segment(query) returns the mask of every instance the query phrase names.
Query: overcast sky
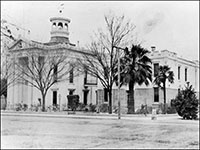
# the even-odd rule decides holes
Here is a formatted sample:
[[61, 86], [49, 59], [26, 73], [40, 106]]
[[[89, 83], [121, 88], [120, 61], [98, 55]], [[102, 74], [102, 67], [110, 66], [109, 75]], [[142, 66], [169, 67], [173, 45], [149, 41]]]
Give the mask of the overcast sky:
[[23, 1], [22, 2], [16, 1], [1, 1], [1, 19], [5, 19], [12, 23], [18, 25], [31, 31], [30, 38], [37, 41], [46, 42], [50, 41], [50, 32], [51, 26], [49, 18], [57, 16], [60, 4], [64, 3], [63, 15], [72, 20], [69, 25], [70, 39], [71, 43], [77, 43], [78, 40], [81, 46], [84, 46], [89, 43], [93, 34], [97, 29], [105, 26], [104, 18], [104, 14], [108, 13], [110, 10], [114, 12], [118, 15], [124, 14], [126, 18], [131, 20], [136, 26], [135, 32], [139, 38], [139, 39], [143, 41], [143, 46], [149, 49], [153, 44], [159, 51], [166, 49], [178, 53], [178, 55], [191, 60], [199, 60], [199, 1], [179, 1], [181, 2], [151, 1], [146, 2], [128, 1], [124, 2], [120, 1], [101, 1], [99, 2], [95, 1], [91, 2], [77, 1], [72, 2], [66, 1], [57, 1], [55, 2], [51, 1], [37, 2], [31, 1], [27, 2]]

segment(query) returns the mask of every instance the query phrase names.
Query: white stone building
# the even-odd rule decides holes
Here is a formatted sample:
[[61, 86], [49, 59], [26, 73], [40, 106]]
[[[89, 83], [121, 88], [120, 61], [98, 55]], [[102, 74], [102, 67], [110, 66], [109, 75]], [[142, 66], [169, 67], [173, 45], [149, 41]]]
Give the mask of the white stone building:
[[[154, 76], [157, 71], [158, 71], [158, 67], [161, 65], [167, 65], [170, 67], [174, 74], [174, 83], [172, 84], [167, 81], [166, 86], [166, 101], [169, 105], [171, 101], [171, 99], [175, 98], [178, 93], [178, 90], [184, 89], [187, 83], [189, 82], [193, 87], [197, 93], [196, 92], [198, 99], [199, 97], [199, 61], [191, 61], [178, 56], [176, 53], [168, 51], [169, 50], [161, 50], [160, 52], [155, 49], [153, 46], [151, 52], [149, 56], [152, 60], [152, 73], [153, 79], [154, 81]], [[148, 86], [136, 86], [135, 89], [135, 104], [136, 108], [140, 108], [141, 104], [146, 104], [151, 106], [154, 103], [163, 103], [164, 101], [163, 95], [163, 91], [162, 89], [157, 87], [154, 83], [153, 83]]]
[[[50, 50], [55, 53], [63, 52], [67, 55], [69, 55], [72, 61], [81, 56], [82, 53], [86, 53], [88, 52], [74, 44], [70, 43], [68, 27], [71, 20], [63, 17], [54, 17], [50, 19], [52, 25], [51, 34], [51, 40], [47, 43], [41, 43], [34, 41], [29, 41], [25, 39], [21, 38], [14, 43], [12, 45], [9, 50], [10, 61], [18, 61], [26, 52], [33, 51], [38, 51], [36, 52], [41, 53], [46, 50]], [[154, 80], [154, 75], [159, 65], [168, 65], [174, 73], [174, 77], [175, 79], [173, 84], [167, 83], [166, 91], [166, 95], [167, 103], [176, 96], [178, 92], [178, 90], [184, 88], [187, 82], [190, 82], [196, 90], [199, 99], [199, 61], [191, 61], [184, 59], [180, 57], [175, 53], [171, 52], [167, 50], [157, 51], [153, 48], [149, 56], [152, 60], [152, 75]], [[77, 94], [80, 98], [80, 102], [87, 104], [91, 103], [96, 104], [109, 103], [105, 98], [103, 87], [100, 82], [95, 78], [87, 74], [82, 74], [78, 76], [75, 76], [71, 79], [61, 82], [54, 84], [49, 90], [46, 97], [46, 106], [57, 104], [62, 105], [67, 103], [67, 95], [72, 94]], [[38, 98], [42, 98], [39, 90], [31, 86], [26, 85], [17, 83], [9, 86], [8, 90], [8, 94], [7, 101], [10, 106], [13, 106], [17, 103], [25, 103], [29, 105], [38, 103]], [[148, 86], [143, 85], [141, 86], [135, 85], [135, 105], [136, 109], [141, 107], [141, 104], [146, 104], [151, 107], [153, 103], [163, 103], [163, 91], [152, 83]], [[128, 89], [125, 85], [121, 90], [120, 96], [122, 109], [124, 113], [127, 111], [127, 94], [126, 92]], [[117, 88], [114, 84], [113, 97], [113, 106], [117, 106], [117, 94]], [[15, 67], [14, 70], [18, 70]]]
[[[76, 60], [77, 57], [81, 57], [82, 53], [87, 53], [86, 51], [76, 46], [69, 41], [69, 33], [68, 28], [70, 21], [69, 19], [62, 17], [54, 17], [50, 19], [52, 25], [51, 34], [51, 40], [47, 43], [41, 43], [34, 41], [30, 41], [24, 38], [20, 38], [10, 46], [9, 50], [9, 54], [8, 54], [10, 62], [18, 62], [22, 58], [24, 58], [25, 54], [33, 51], [38, 54], [44, 53], [45, 58], [45, 51], [58, 54], [61, 53], [65, 55], [72, 61]], [[57, 104], [61, 106], [64, 104], [67, 104], [67, 95], [72, 94], [76, 95], [77, 94], [80, 98], [80, 102], [85, 104], [96, 103], [96, 96], [95, 92], [97, 87], [97, 79], [87, 74], [81, 74], [78, 76], [74, 76], [73, 72], [71, 72], [66, 76], [69, 76], [68, 80], [61, 82], [56, 83], [48, 90], [46, 98], [46, 106]], [[24, 84], [18, 83], [20, 82], [16, 82], [9, 86], [7, 93], [8, 93], [7, 102], [11, 107], [18, 103], [22, 103], [26, 104], [30, 107], [31, 104], [38, 104], [38, 99], [42, 99], [42, 96], [39, 90], [32, 86], [28, 83]], [[17, 72], [17, 67], [15, 66], [12, 71]], [[26, 59], [29, 60], [29, 58]]]

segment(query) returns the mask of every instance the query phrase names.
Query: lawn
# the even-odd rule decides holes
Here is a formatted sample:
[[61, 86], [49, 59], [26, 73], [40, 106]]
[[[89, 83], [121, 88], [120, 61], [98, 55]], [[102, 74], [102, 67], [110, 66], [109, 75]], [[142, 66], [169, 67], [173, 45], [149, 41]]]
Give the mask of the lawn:
[[1, 121], [1, 148], [85, 148], [133, 148], [149, 148], [153, 149], [158, 148], [177, 148], [181, 149], [185, 148], [198, 149], [199, 147], [199, 121], [195, 120], [181, 120], [179, 117], [171, 119], [170, 117], [166, 117], [166, 119], [162, 119], [152, 120], [147, 118], [143, 119], [124, 120], [94, 119], [61, 118], [39, 117], [6, 116], [2, 116]]

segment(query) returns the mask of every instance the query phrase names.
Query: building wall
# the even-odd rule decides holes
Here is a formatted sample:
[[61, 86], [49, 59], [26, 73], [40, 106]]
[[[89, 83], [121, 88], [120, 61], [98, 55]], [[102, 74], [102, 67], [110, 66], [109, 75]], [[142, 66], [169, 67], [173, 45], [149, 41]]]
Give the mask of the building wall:
[[[191, 86], [192, 84], [194, 89], [195, 87], [195, 91], [199, 91], [199, 62], [195, 61], [191, 61], [178, 57], [176, 53], [171, 52], [167, 50], [160, 51], [162, 52], [155, 51], [150, 54], [150, 58], [151, 58], [153, 63], [152, 66], [152, 70], [153, 68], [153, 64], [155, 63], [159, 63], [159, 65], [168, 65], [174, 73], [174, 83], [172, 84], [168, 83], [168, 80], [166, 86], [168, 87], [166, 88], [171, 88], [176, 89], [180, 88], [180, 89], [184, 88], [188, 81], [189, 82]], [[180, 66], [180, 79], [178, 79], [178, 66]], [[185, 68], [187, 68], [187, 81], [185, 81]]]
[[[79, 95], [80, 99], [80, 102], [84, 103], [83, 102], [83, 93], [84, 85], [83, 76], [79, 76], [81, 77], [74, 77], [74, 83], [69, 83], [69, 80], [66, 80], [66, 81], [54, 84], [48, 91], [46, 97], [46, 106], [52, 105], [53, 103], [53, 91], [57, 91], [57, 104], [59, 104], [59, 98], [60, 98], [61, 106], [64, 104], [68, 105], [67, 104], [67, 95], [69, 95], [69, 89], [75, 89], [74, 93], [72, 94], [77, 95]], [[28, 104], [29, 106], [32, 104], [38, 104], [39, 101], [38, 100], [39, 98], [42, 99], [42, 96], [39, 90], [34, 87], [30, 86], [23, 85], [21, 84], [16, 84], [18, 85], [13, 85], [8, 88], [8, 100], [9, 104], [24, 103]], [[92, 103], [95, 104], [96, 104], [96, 86], [88, 86], [89, 91], [87, 99], [88, 104]]]
[[[136, 89], [135, 92], [135, 110], [140, 109], [142, 104], [144, 105], [151, 106], [154, 102], [154, 92], [153, 88], [145, 88], [143, 89]], [[178, 93], [179, 92], [175, 89], [173, 89], [167, 88], [166, 91], [166, 103], [168, 103], [170, 105], [171, 100], [175, 98]], [[164, 103], [163, 89], [159, 89], [159, 102], [157, 103]]]
[[148, 106], [151, 106], [154, 101], [154, 97], [153, 88], [142, 88], [144, 89], [138, 88], [140, 89], [135, 89], [135, 94], [134, 92], [135, 96], [134, 94], [135, 102], [135, 110], [140, 109], [142, 104], [144, 104]]
[[[73, 92], [74, 95], [78, 94], [80, 98], [80, 102], [83, 102], [83, 91], [85, 87], [84, 80], [84, 74], [79, 74], [77, 77], [75, 73], [74, 74], [73, 84], [69, 82], [69, 74], [66, 75], [67, 80], [63, 80], [62, 82], [55, 83], [48, 91], [46, 97], [45, 105], [48, 106], [53, 104], [53, 91], [57, 90], [57, 104], [61, 103], [61, 107], [63, 104], [67, 105], [67, 95], [69, 95], [69, 89], [75, 89], [74, 94]], [[31, 84], [26, 85], [16, 82], [9, 86], [8, 89], [8, 103], [12, 105], [19, 103], [25, 103], [31, 106], [31, 104], [37, 104], [39, 103], [38, 98], [42, 99], [42, 96], [40, 91], [36, 88], [30, 85]], [[96, 102], [96, 93], [95, 93], [97, 85], [87, 85], [89, 92], [88, 91], [87, 102], [88, 104], [92, 103], [95, 104]], [[74, 61], [76, 58], [81, 56], [81, 54], [76, 52], [73, 52], [73, 50], [70, 51], [66, 49], [56, 49], [58, 50], [54, 50], [51, 54], [53, 55], [53, 53], [60, 54], [58, 53], [64, 51], [65, 54], [70, 56], [69, 61], [70, 59], [70, 63]], [[13, 52], [10, 58], [10, 62], [11, 61], [15, 59], [17, 62], [19, 57], [26, 56], [25, 53], [29, 51], [29, 49], [21, 51], [20, 50], [16, 51]], [[42, 51], [37, 49], [31, 49], [34, 51], [38, 53], [38, 54], [43, 52]], [[16, 71], [16, 68], [13, 67], [13, 69], [9, 71]], [[67, 66], [66, 69], [68, 69]]]
[[[178, 57], [176, 53], [170, 52], [166, 50], [160, 52], [156, 51], [150, 52], [152, 53], [148, 56], [152, 59], [152, 71], [154, 71], [153, 65], [155, 63], [159, 63], [159, 65], [168, 65], [174, 73], [174, 83], [170, 84], [167, 80], [166, 85], [166, 101], [169, 105], [172, 98], [173, 99], [174, 99], [178, 93], [178, 89], [184, 89], [188, 81], [191, 84], [197, 93], [197, 97], [199, 98], [199, 62], [197, 62], [186, 60], [182, 58]], [[142, 104], [146, 104], [151, 106], [154, 102], [154, 92], [152, 88], [156, 86], [153, 82], [148, 86], [144, 85], [144, 84], [140, 86], [136, 84], [135, 87], [135, 106], [136, 110], [141, 107]], [[163, 91], [162, 89], [159, 89], [159, 103], [163, 103], [164, 102]], [[180, 79], [178, 79], [178, 66], [180, 66]], [[185, 68], [187, 68], [187, 81], [185, 81]], [[153, 72], [152, 77], [154, 81], [154, 76], [154, 72]]]
[[[159, 63], [159, 65], [168, 65], [174, 73], [174, 79], [175, 79], [173, 84], [167, 82], [166, 87], [166, 95], [167, 103], [171, 104], [170, 103], [171, 99], [173, 99], [177, 95], [178, 89], [183, 89], [187, 82], [190, 82], [198, 93], [199, 91], [199, 66], [198, 62], [194, 62], [190, 61], [180, 58], [174, 53], [165, 50], [160, 52], [157, 51], [150, 54], [150, 58], [152, 59], [152, 71], [154, 63]], [[46, 100], [46, 106], [53, 105], [53, 91], [57, 89], [57, 104], [59, 104], [59, 97], [60, 99], [61, 105], [66, 104], [67, 106], [67, 96], [69, 93], [69, 89], [75, 89], [74, 95], [79, 95], [81, 101], [83, 104], [83, 91], [85, 88], [84, 79], [84, 75], [74, 76], [74, 83], [69, 83], [69, 80], [64, 81], [56, 84], [51, 87], [47, 93]], [[32, 104], [38, 104], [38, 98], [42, 99], [40, 91], [34, 87], [18, 84], [14, 85], [14, 84], [8, 88], [8, 101], [10, 104], [14, 104], [22, 102], [26, 103], [30, 106]], [[154, 102], [154, 92], [153, 87], [155, 87], [155, 83], [150, 83], [150, 86], [142, 85], [140, 86], [136, 84], [135, 87], [135, 109], [141, 108], [141, 104], [146, 104], [150, 107]], [[88, 104], [92, 103], [97, 104], [103, 103], [103, 99], [102, 92], [103, 87], [99, 80], [97, 85], [87, 85], [87, 89], [89, 90], [88, 97]], [[128, 90], [127, 86], [123, 86], [120, 91], [120, 96], [122, 109], [123, 113], [127, 111], [127, 95], [126, 90]], [[118, 98], [118, 94], [116, 84], [113, 87], [113, 107], [117, 107]], [[163, 92], [160, 88], [159, 93], [159, 102], [163, 104]], [[80, 55], [76, 53], [71, 53], [73, 58], [79, 57]], [[178, 66], [182, 67], [181, 68], [180, 73], [180, 79], [178, 79]], [[185, 81], [185, 68], [187, 68], [187, 81]]]
[[[113, 89], [112, 92], [112, 108], [114, 112], [116, 108], [117, 110], [118, 108], [118, 104], [120, 98], [120, 103], [121, 113], [126, 114], [128, 110], [127, 107], [127, 103], [128, 97], [127, 92], [126, 90], [122, 88], [123, 89], [117, 90], [119, 89]], [[104, 90], [102, 89], [97, 89], [96, 95], [97, 97], [97, 103], [96, 103], [99, 107], [102, 104], [108, 104], [109, 98], [107, 102], [105, 102], [104, 95]]]

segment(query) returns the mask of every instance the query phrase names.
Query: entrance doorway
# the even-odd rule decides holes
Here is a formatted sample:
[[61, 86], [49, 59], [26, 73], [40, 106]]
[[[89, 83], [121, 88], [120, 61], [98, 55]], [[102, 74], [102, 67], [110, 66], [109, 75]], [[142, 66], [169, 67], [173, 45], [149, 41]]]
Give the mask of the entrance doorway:
[[87, 99], [89, 90], [84, 90], [83, 93], [83, 102], [86, 106], [87, 104]]
[[154, 102], [159, 102], [159, 88], [158, 87], [154, 87]]
[[53, 105], [57, 105], [57, 91], [53, 91]]

